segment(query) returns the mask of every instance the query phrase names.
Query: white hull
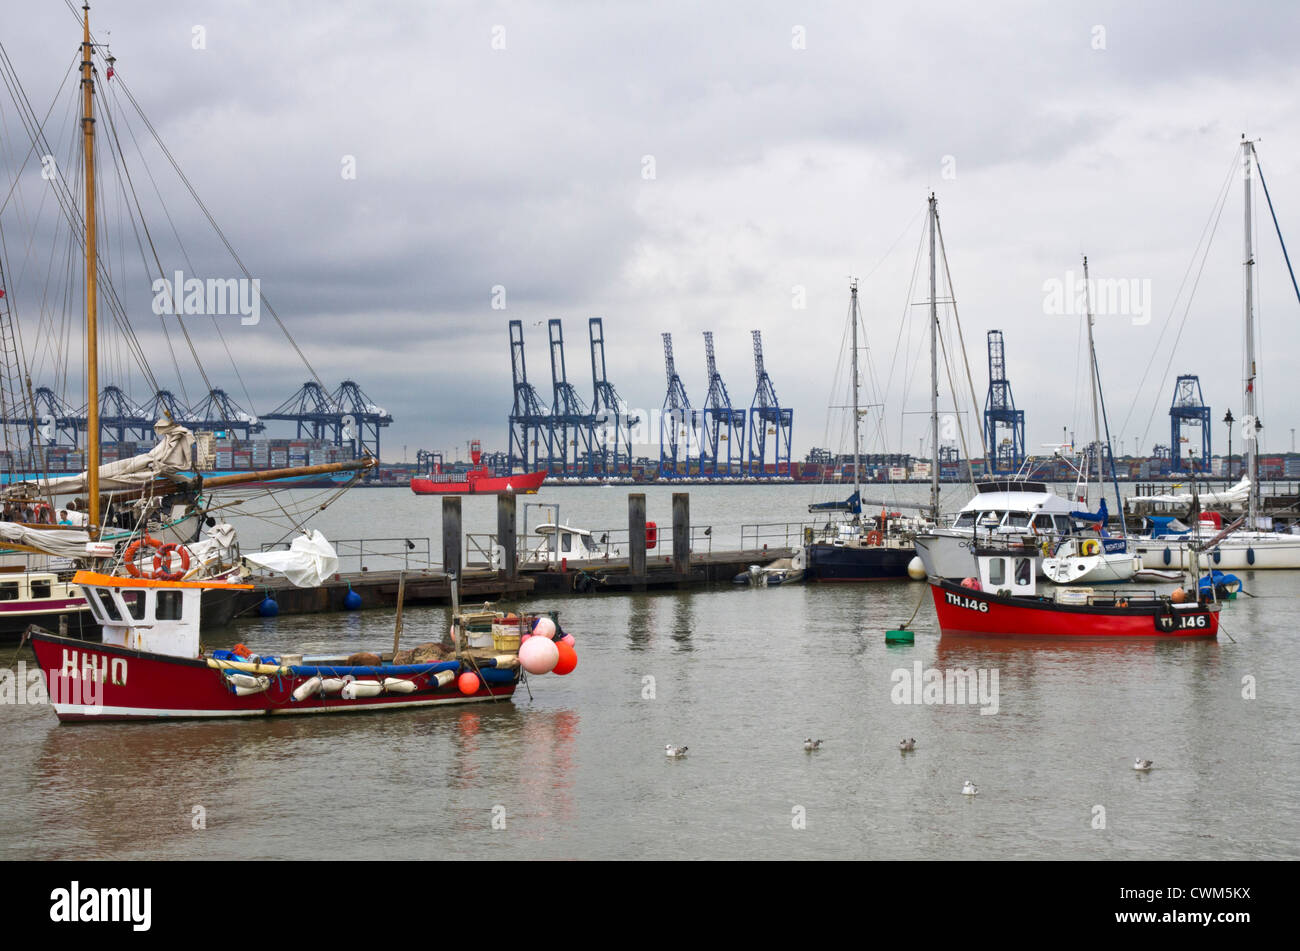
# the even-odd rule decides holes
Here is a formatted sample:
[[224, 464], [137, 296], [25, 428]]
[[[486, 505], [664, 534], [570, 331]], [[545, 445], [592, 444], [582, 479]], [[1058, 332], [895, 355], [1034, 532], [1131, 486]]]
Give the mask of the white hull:
[[[1215, 548], [1203, 553], [1200, 558], [1200, 566], [1204, 571], [1213, 568], [1226, 571], [1241, 570], [1286, 569], [1300, 570], [1300, 535], [1262, 532], [1238, 532], [1221, 541]], [[1160, 569], [1184, 569], [1190, 565], [1187, 536], [1177, 538], [1143, 540], [1136, 543], [1136, 549], [1146, 567]]]
[[1043, 560], [1042, 566], [1044, 577], [1057, 584], [1104, 584], [1129, 582], [1142, 567], [1142, 558], [1130, 553], [1117, 553], [1091, 556], [1077, 555]]

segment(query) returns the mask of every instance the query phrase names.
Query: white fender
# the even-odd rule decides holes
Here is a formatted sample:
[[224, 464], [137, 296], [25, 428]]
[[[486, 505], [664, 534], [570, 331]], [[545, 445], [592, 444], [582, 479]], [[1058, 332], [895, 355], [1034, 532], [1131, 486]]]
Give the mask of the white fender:
[[455, 671], [451, 670], [443, 670], [433, 675], [430, 679], [434, 683], [439, 687], [445, 686], [453, 681], [457, 675]]
[[378, 696], [382, 691], [382, 686], [380, 682], [373, 680], [354, 680], [346, 685], [342, 691], [342, 698], [347, 700], [373, 697]]
[[406, 694], [414, 693], [416, 685], [413, 681], [399, 678], [386, 678], [382, 684], [383, 689], [385, 693]]
[[311, 697], [321, 691], [323, 683], [322, 677], [314, 676], [305, 681], [294, 690], [292, 696], [295, 701], [302, 701]]
[[342, 678], [324, 678], [321, 682], [321, 690], [322, 694], [327, 695], [337, 694], [344, 689], [348, 681]]
[[246, 696], [266, 691], [269, 687], [270, 683], [270, 678], [263, 676], [254, 678], [246, 675], [235, 675], [231, 677], [232, 683], [236, 677], [240, 677], [245, 681], [254, 681], [250, 684], [243, 684], [235, 683], [234, 687], [234, 691], [237, 696]]

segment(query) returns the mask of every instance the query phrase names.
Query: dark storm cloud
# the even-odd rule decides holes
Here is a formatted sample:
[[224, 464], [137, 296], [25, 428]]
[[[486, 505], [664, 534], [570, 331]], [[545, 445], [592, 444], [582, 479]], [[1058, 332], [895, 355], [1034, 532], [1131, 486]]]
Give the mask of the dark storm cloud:
[[[531, 377], [550, 400], [544, 319], [564, 317], [570, 379], [590, 396], [585, 318], [605, 316], [610, 376], [634, 407], [657, 408], [664, 394], [660, 331], [673, 331], [679, 366], [694, 400], [704, 399], [701, 329], [717, 332], [719, 361], [734, 403], [748, 406], [754, 384], [748, 330], [761, 327], [780, 398], [797, 407], [796, 450], [820, 443], [851, 273], [866, 277], [898, 239], [894, 252], [863, 285], [877, 373], [886, 378], [908, 292], [925, 193], [937, 189], [979, 397], [983, 398], [984, 330], [1005, 329], [1014, 388], [1028, 406], [1031, 446], [1076, 423], [1076, 321], [1043, 314], [1043, 281], [1063, 276], [1087, 249], [1105, 274], [1153, 281], [1153, 324], [1100, 323], [1097, 340], [1113, 404], [1132, 404], [1162, 442], [1165, 351], [1143, 392], [1136, 389], [1241, 131], [1258, 132], [1276, 200], [1297, 209], [1293, 43], [1300, 14], [1287, 5], [1081, 4], [474, 4], [186, 4], [98, 4], [93, 11], [99, 39], [110, 38], [120, 72], [328, 386], [352, 377], [397, 417], [388, 445], [450, 446], [476, 434], [499, 445], [511, 396], [506, 320], [525, 321]], [[1239, 403], [1239, 204], [1229, 204], [1175, 368], [1199, 372], [1216, 407]], [[78, 51], [76, 21], [60, 2], [7, 17], [2, 38], [40, 112]], [[257, 327], [222, 324], [256, 408], [267, 411], [308, 377], [267, 314]], [[237, 274], [119, 94], [109, 90], [125, 136], [128, 119], [199, 277]], [[175, 376], [129, 230], [114, 275], [162, 383]], [[898, 371], [890, 397], [897, 445], [915, 449], [923, 386], [903, 395]], [[241, 390], [211, 324], [190, 320], [197, 347], [218, 384]], [[166, 269], [185, 266], [148, 178], [137, 180]], [[1262, 298], [1276, 315], [1265, 373], [1295, 351], [1280, 283]], [[23, 321], [35, 321], [44, 274], [25, 271]], [[24, 149], [4, 143], [5, 185]], [[1212, 332], [1231, 359], [1214, 359], [1200, 343]], [[507, 310], [491, 308], [495, 286], [505, 287]], [[807, 293], [807, 309], [791, 309], [796, 285]], [[20, 226], [6, 211], [6, 236]]]

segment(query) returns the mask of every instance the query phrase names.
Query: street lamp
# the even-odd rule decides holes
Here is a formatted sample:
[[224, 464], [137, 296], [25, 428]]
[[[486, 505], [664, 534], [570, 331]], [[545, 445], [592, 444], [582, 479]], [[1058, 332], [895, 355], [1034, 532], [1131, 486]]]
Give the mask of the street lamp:
[[1232, 452], [1231, 448], [1232, 426], [1235, 420], [1230, 408], [1225, 415], [1223, 421], [1227, 427], [1228, 435], [1227, 474], [1227, 479], [1232, 480]]

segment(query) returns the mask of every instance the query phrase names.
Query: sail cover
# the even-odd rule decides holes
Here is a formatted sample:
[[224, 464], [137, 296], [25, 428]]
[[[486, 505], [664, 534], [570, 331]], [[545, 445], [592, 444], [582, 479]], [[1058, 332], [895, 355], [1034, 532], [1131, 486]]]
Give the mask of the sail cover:
[[49, 554], [66, 557], [85, 557], [90, 536], [86, 531], [75, 529], [34, 529], [18, 523], [0, 521], [0, 543], [16, 544], [26, 546]]
[[[159, 478], [169, 477], [191, 466], [194, 437], [191, 431], [177, 423], [162, 418], [153, 426], [159, 442], [148, 452], [126, 459], [102, 465], [99, 470], [101, 492], [108, 492], [138, 489]], [[60, 495], [84, 493], [87, 488], [87, 472], [78, 475], [6, 486], [4, 494], [10, 497], [30, 497], [34, 495]]]
[[[1199, 493], [1199, 500], [1202, 506], [1218, 506], [1240, 504], [1248, 502], [1251, 484], [1249, 476], [1244, 476], [1237, 484], [1221, 492], [1207, 492]], [[1183, 493], [1165, 495], [1133, 497], [1130, 501], [1140, 501], [1146, 503], [1161, 503], [1177, 505], [1190, 505], [1193, 499], [1192, 493]]]
[[246, 562], [285, 575], [288, 580], [297, 587], [317, 587], [338, 570], [338, 558], [335, 549], [318, 530], [294, 538], [288, 550], [267, 551], [243, 556]]

